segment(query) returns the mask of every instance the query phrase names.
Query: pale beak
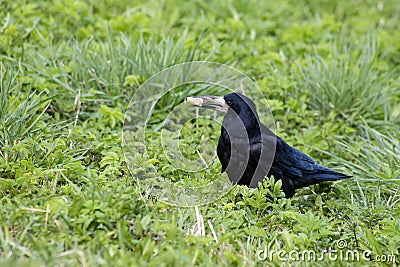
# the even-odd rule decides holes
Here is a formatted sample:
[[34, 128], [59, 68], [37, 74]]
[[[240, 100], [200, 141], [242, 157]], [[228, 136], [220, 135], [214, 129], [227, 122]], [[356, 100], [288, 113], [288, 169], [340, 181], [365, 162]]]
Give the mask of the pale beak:
[[[220, 112], [227, 113], [229, 107], [226, 103], [223, 97], [219, 96], [198, 96], [194, 97], [187, 97], [187, 101], [194, 106], [211, 109], [215, 110]], [[209, 104], [205, 103], [207, 102], [212, 102]]]

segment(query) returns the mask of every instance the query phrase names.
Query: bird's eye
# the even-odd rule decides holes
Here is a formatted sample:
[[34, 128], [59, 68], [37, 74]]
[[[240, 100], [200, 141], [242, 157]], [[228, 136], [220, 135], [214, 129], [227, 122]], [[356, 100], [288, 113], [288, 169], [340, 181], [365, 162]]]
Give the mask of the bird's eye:
[[229, 104], [229, 107], [232, 103], [232, 101], [231, 100], [227, 100], [226, 102], [228, 106]]

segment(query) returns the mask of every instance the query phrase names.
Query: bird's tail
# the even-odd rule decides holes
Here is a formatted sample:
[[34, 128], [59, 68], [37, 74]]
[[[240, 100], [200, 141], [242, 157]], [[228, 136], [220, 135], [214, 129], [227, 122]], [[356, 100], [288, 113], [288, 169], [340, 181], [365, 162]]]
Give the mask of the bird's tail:
[[316, 172], [305, 174], [299, 179], [294, 181], [294, 185], [295, 189], [310, 185], [311, 185], [326, 181], [335, 181], [349, 178], [353, 177], [342, 173], [340, 173], [335, 171], [327, 168], [327, 169], [320, 170]]
[[327, 181], [332, 181], [350, 178], [353, 177], [342, 173], [337, 172], [332, 170], [333, 171], [327, 171], [325, 172], [323, 171], [316, 173], [306, 175], [307, 178], [312, 179], [318, 180], [318, 182]]

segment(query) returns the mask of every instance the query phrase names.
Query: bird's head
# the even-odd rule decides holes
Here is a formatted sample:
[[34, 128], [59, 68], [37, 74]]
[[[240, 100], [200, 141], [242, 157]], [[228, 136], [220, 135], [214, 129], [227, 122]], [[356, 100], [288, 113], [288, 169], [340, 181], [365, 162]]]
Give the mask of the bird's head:
[[207, 108], [226, 113], [222, 124], [225, 129], [229, 131], [231, 136], [243, 136], [248, 134], [250, 136], [256, 135], [258, 136], [260, 132], [260, 123], [256, 109], [256, 105], [246, 96], [242, 94], [234, 92], [221, 97], [222, 96], [206, 96], [188, 97], [187, 101], [193, 105], [198, 107]]
[[220, 96], [206, 96], [188, 97], [187, 100], [190, 103], [195, 106], [212, 109], [220, 112], [227, 113], [233, 112], [240, 116], [247, 113], [254, 113], [255, 116], [257, 116], [256, 107], [253, 101], [252, 101], [246, 96], [242, 94], [234, 92], [226, 95], [222, 97]]
[[246, 96], [242, 94], [236, 93], [232, 93], [225, 95], [223, 98], [225, 102], [228, 107], [228, 112], [230, 110], [234, 112], [240, 116], [243, 114], [254, 113], [255, 116], [257, 116], [256, 107], [253, 101], [251, 100]]

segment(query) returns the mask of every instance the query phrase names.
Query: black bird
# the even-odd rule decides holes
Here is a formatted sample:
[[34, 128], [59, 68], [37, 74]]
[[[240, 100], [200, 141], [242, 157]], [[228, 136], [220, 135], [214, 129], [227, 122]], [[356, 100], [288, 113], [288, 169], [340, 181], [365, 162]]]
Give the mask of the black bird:
[[[296, 189], [319, 183], [325, 181], [334, 181], [351, 177], [318, 164], [309, 156], [290, 146], [261, 123], [257, 113], [255, 104], [246, 96], [235, 92], [228, 94], [223, 97], [215, 96], [208, 96], [188, 97], [188, 102], [196, 106], [213, 109], [222, 112], [226, 113], [222, 122], [221, 133], [217, 148], [217, 154], [222, 166], [222, 172], [226, 172], [229, 178], [234, 184], [245, 185], [251, 187], [257, 187], [259, 183], [266, 177], [274, 176], [275, 180], [282, 180], [282, 187], [286, 198], [291, 198], [294, 194]], [[207, 104], [208, 100], [212, 104]]]

